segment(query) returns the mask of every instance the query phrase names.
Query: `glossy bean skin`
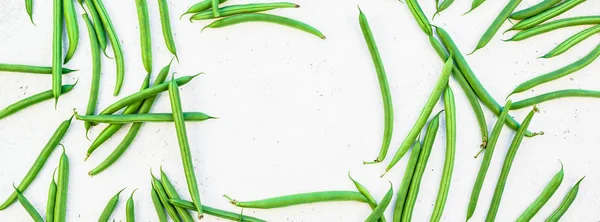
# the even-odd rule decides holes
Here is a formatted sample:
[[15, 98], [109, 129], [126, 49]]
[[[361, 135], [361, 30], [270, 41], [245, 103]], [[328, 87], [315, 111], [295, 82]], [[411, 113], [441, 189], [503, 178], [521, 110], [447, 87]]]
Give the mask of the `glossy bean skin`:
[[424, 33], [430, 37], [433, 33], [431, 26], [431, 25], [417, 1], [418, 0], [406, 0], [406, 4], [411, 12], [411, 13]]
[[573, 188], [571, 188], [557, 209], [552, 213], [550, 217], [546, 219], [546, 222], [558, 222], [560, 219], [569, 208], [574, 201], [577, 196], [579, 189], [580, 184], [585, 177], [583, 177], [575, 184]]
[[[212, 8], [212, 0], [202, 0], [202, 1], [191, 6], [186, 12], [182, 14], [180, 18], [187, 14], [198, 13], [199, 13], [208, 9]], [[223, 3], [224, 2], [228, 0], [219, 0], [219, 3]]]
[[600, 56], [600, 43], [590, 53], [581, 59], [564, 67], [548, 73], [536, 77], [524, 82], [519, 85], [511, 92], [509, 96], [518, 93], [523, 92], [530, 89], [542, 84], [558, 79], [575, 72], [589, 65]]
[[54, 222], [65, 222], [66, 220], [67, 205], [68, 195], [69, 171], [70, 171], [69, 160], [67, 156], [63, 146], [63, 152], [60, 158], [57, 174], [57, 190], [55, 206], [54, 213]]
[[390, 187], [388, 191], [382, 199], [379, 204], [366, 219], [365, 222], [375, 222], [379, 220], [379, 218], [382, 218], [388, 205], [389, 205], [392, 199], [393, 195], [393, 186], [390, 181]]
[[121, 193], [125, 188], [124, 188], [121, 190], [110, 199], [107, 203], [100, 216], [98, 220], [100, 222], [108, 222], [108, 221], [110, 217], [117, 205], [119, 200], [119, 197]]
[[585, 90], [575, 89], [569, 89], [565, 90], [561, 90], [547, 93], [530, 98], [515, 102], [511, 110], [516, 110], [528, 107], [548, 101], [561, 98], [570, 97], [577, 97], [600, 98], [600, 91]]
[[[27, 65], [13, 64], [4, 64], [0, 63], [0, 72], [17, 72], [21, 73], [40, 74], [52, 74], [52, 67], [36, 66]], [[78, 70], [74, 70], [66, 68], [62, 68], [62, 70], [61, 74], [67, 74], [73, 72]]]
[[164, 206], [167, 213], [175, 222], [180, 222], [182, 221], [179, 217], [175, 208], [169, 201], [168, 196], [161, 182], [157, 179], [151, 173], [152, 179], [152, 185], [154, 190], [155, 190], [159, 197], [163, 206]]
[[55, 101], [55, 108], [58, 101], [59, 96], [61, 95], [62, 85], [62, 36], [63, 24], [62, 26], [63, 18], [63, 5], [62, 0], [53, 0], [53, 41], [52, 49], [53, 47], [52, 59], [52, 89], [53, 97]]
[[484, 33], [477, 44], [476, 48], [469, 54], [472, 54], [487, 45], [497, 32], [505, 21], [509, 18], [510, 14], [514, 11], [521, 2], [523, 0], [510, 0], [500, 13]]
[[163, 37], [167, 47], [172, 54], [178, 59], [177, 57], [177, 53], [173, 36], [171, 28], [170, 18], [168, 5], [166, 0], [158, 0], [159, 10], [160, 14], [161, 22]]
[[422, 178], [425, 172], [426, 167], [438, 129], [439, 125], [439, 112], [430, 122], [427, 129], [422, 149], [419, 155], [419, 158], [413, 176], [405, 202], [401, 220], [403, 222], [408, 222], [412, 220], [412, 215], [419, 191]]
[[543, 58], [551, 58], [561, 54], [565, 52], [577, 44], [581, 42], [595, 34], [599, 33], [600, 31], [600, 25], [596, 25], [596, 26], [589, 28], [578, 33], [568, 38], [542, 57]]
[[[24, 192], [30, 184], [36, 177], [39, 172], [43, 167], [52, 152], [59, 143], [65, 134], [69, 127], [71, 122], [71, 117], [70, 119], [63, 121], [49, 140], [44, 147], [34, 162], [32, 166], [17, 187], [21, 192]], [[13, 203], [17, 198], [17, 193], [13, 192], [0, 206], [0, 210], [4, 210]]]
[[122, 86], [124, 78], [125, 66], [123, 54], [119, 39], [113, 26], [112, 22], [106, 9], [103, 4], [102, 0], [92, 0], [102, 22], [103, 27], [106, 32], [113, 49], [116, 65], [116, 82], [114, 92], [114, 96], [118, 95]]
[[456, 109], [455, 105], [454, 94], [450, 86], [447, 86], [443, 96], [444, 97], [444, 101], [446, 124], [446, 151], [443, 171], [433, 212], [430, 221], [440, 221], [444, 210], [450, 188], [453, 174], [456, 149]]
[[[160, 180], [167, 195], [169, 199], [180, 199], [180, 197], [176, 190], [165, 173], [164, 172], [161, 166], [160, 172], [161, 176]], [[195, 220], [194, 219], [188, 211], [187, 209], [181, 207], [175, 206], [174, 206], [176, 210], [181, 217], [183, 221], [189, 222], [193, 222]]]
[[600, 24], [600, 16], [581, 16], [579, 17], [565, 18], [546, 23], [521, 31], [506, 41], [519, 41], [535, 36], [555, 30], [562, 28], [583, 25], [589, 25]]
[[406, 198], [408, 193], [412, 178], [414, 174], [418, 161], [421, 150], [421, 143], [419, 137], [415, 142], [411, 152], [410, 158], [407, 164], [403, 178], [399, 189], [397, 193], [397, 197], [396, 202], [394, 207], [393, 222], [400, 222], [401, 220]]
[[388, 152], [392, 137], [394, 121], [394, 112], [392, 98], [386, 72], [377, 45], [365, 14], [359, 9], [359, 22], [363, 36], [368, 47], [377, 75], [382, 99], [384, 115], [384, 131], [380, 151], [377, 157], [372, 163], [378, 163], [384, 160]]
[[44, 220], [43, 218], [35, 208], [23, 194], [13, 185], [13, 187], [15, 191], [17, 194], [18, 201], [20, 202], [23, 207], [28, 213], [30, 215], [34, 222], [44, 222]]
[[[100, 84], [101, 70], [101, 59], [100, 48], [94, 28], [87, 14], [83, 14], [82, 16], [87, 28], [90, 41], [91, 48], [92, 62], [92, 78], [90, 90], [90, 93], [86, 110], [86, 115], [93, 115], [96, 110], [97, 102], [99, 95]], [[86, 122], [84, 125], [86, 132], [90, 130], [91, 124], [90, 122]]]
[[[28, 107], [42, 102], [53, 98], [53, 90], [49, 90], [31, 96], [14, 103], [6, 107], [0, 111], [0, 119], [6, 118], [6, 117], [18, 112]], [[75, 84], [71, 85], [63, 85], [61, 88], [61, 94], [65, 94], [69, 92], [74, 88]]]
[[467, 14], [472, 11], [478, 7], [484, 2], [486, 1], [484, 0], [473, 0], [471, 7], [467, 12], [462, 15]]
[[126, 205], [126, 222], [135, 222], [135, 208], [133, 196], [135, 192], [137, 189], [133, 191], [129, 199], [127, 200]]
[[512, 19], [519, 20], [523, 20], [536, 15], [549, 9], [555, 5], [561, 2], [563, 0], [543, 0], [537, 4], [522, 10], [512, 13], [510, 17]]
[[321, 202], [344, 201], [355, 201], [359, 202], [368, 203], [368, 201], [362, 193], [353, 191], [323, 191], [319, 192], [315, 192], [296, 194], [277, 197], [259, 200], [251, 201], [244, 201], [230, 200], [231, 203], [239, 207], [246, 208], [251, 208], [268, 209], [285, 207], [289, 206], [313, 203]]
[[150, 29], [150, 25], [148, 15], [148, 8], [146, 0], [135, 0], [136, 4], [138, 19], [140, 34], [140, 40], [142, 59], [143, 64], [145, 69], [147, 73], [152, 73], [152, 47]]
[[50, 184], [49, 189], [47, 201], [46, 216], [46, 222], [53, 222], [54, 218], [54, 212], [56, 200], [57, 186], [55, 179], [55, 173], [53, 173], [52, 178], [52, 180]]
[[246, 14], [241, 14], [223, 18], [216, 21], [204, 27], [203, 30], [207, 28], [220, 28], [229, 26], [241, 23], [252, 22], [262, 22], [278, 24], [300, 30], [314, 35], [322, 39], [326, 38], [320, 31], [313, 27], [305, 23], [293, 19], [275, 15], [255, 13], [248, 13]]
[[[361, 184], [357, 181], [352, 178], [349, 171], [348, 176], [349, 178], [353, 183], [359, 192], [363, 194], [368, 201], [369, 205], [373, 211], [376, 207], [377, 209], [378, 204], [377, 202], [372, 195], [365, 186]], [[383, 214], [382, 216], [377, 219], [377, 221], [382, 222], [387, 222]]]
[[[250, 222], [265, 222], [265, 220], [260, 219], [235, 213], [214, 208], [209, 206], [203, 205], [203, 209], [206, 214], [209, 215], [221, 218], [235, 221]], [[180, 199], [169, 199], [169, 202], [176, 206], [184, 208], [190, 210], [194, 211], [195, 209], [193, 202]]]
[[215, 18], [220, 17], [219, 8], [219, 0], [212, 0], [212, 11], [214, 15]]
[[520, 145], [523, 139], [525, 132], [529, 125], [534, 115], [538, 110], [536, 106], [529, 113], [521, 125], [519, 129], [516, 133], [507, 152], [501, 172], [497, 182], [493, 197], [486, 218], [485, 222], [494, 222], [498, 211], [504, 190], [511, 167]]
[[203, 215], [201, 201], [195, 174], [190, 147], [188, 140], [188, 136], [183, 114], [178, 84], [173, 80], [169, 82], [168, 88], [172, 114], [177, 135], [182, 161], [189, 193], [196, 207], [198, 214], [198, 219], [202, 219]]
[[467, 212], [467, 220], [471, 218], [475, 211], [481, 190], [483, 186], [486, 175], [492, 160], [495, 147], [504, 125], [508, 115], [508, 113], [512, 106], [512, 101], [508, 100], [504, 106], [502, 112], [499, 116], [493, 129], [490, 136], [488, 145], [485, 150], [484, 156], [479, 169], [477, 177], [474, 183], [469, 202]]
[[32, 17], [33, 13], [33, 0], [25, 0], [26, 11], [33, 25], [35, 25], [35, 24]]
[[150, 192], [151, 192], [151, 198], [157, 214], [159, 222], [166, 222], [168, 221], [167, 217], [165, 213], [165, 209], [161, 202], [161, 201], [156, 191], [153, 187]]
[[68, 50], [64, 60], [64, 64], [68, 63], [73, 56], [76, 51], [78, 45], [79, 35], [79, 29], [77, 21], [77, 17], [74, 4], [74, 0], [63, 0], [63, 4], [64, 16], [69, 44]]
[[[75, 115], [76, 119], [88, 122], [104, 123], [115, 124], [140, 123], [141, 122], [173, 122], [172, 113], [154, 113], [150, 114], [137, 114], [115, 115], [95, 115], [87, 116]], [[204, 113], [198, 112], [184, 112], [183, 115], [185, 121], [204, 121], [210, 119], [215, 119], [215, 117], [210, 116]]]
[[544, 22], [561, 14], [582, 3], [587, 0], [567, 0], [562, 3], [558, 5], [540, 13], [536, 15], [521, 21], [513, 26], [508, 30], [525, 30], [531, 28]]
[[564, 173], [562, 163], [561, 164], [561, 170], [555, 174], [555, 175], [540, 195], [521, 215], [517, 220], [519, 222], [527, 222], [531, 220], [544, 205], [552, 196], [556, 191], [559, 187], [564, 177]]
[[94, 28], [97, 39], [97, 43], [99, 44], [102, 49], [103, 52], [106, 57], [109, 57], [106, 53], [107, 44], [106, 33], [102, 24], [102, 19], [101, 21], [100, 16], [94, 5], [93, 0], [84, 0], [85, 4], [86, 6], [87, 4], [87, 12], [91, 18]]
[[[258, 3], [246, 4], [227, 6], [217, 9], [219, 10], [219, 14], [223, 17], [240, 14], [247, 13], [253, 13], [266, 11], [281, 8], [296, 8], [301, 7], [297, 4], [288, 2], [275, 2], [273, 3]], [[190, 17], [190, 21], [197, 20], [202, 20], [211, 19], [215, 18], [214, 15], [211, 11], [202, 11]]]
[[427, 120], [431, 114], [435, 105], [444, 91], [448, 83], [449, 78], [452, 68], [454, 64], [452, 58], [449, 58], [446, 62], [438, 79], [420, 114], [417, 120], [400, 146], [394, 156], [392, 160], [386, 168], [386, 172], [392, 169], [397, 162], [403, 157], [415, 140], [426, 123]]

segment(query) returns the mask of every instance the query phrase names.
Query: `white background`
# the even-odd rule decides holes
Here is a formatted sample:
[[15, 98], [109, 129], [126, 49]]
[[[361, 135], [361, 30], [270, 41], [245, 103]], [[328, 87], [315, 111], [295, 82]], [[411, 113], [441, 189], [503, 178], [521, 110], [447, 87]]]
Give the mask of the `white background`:
[[[392, 182], [397, 191], [408, 158], [404, 158], [385, 178], [379, 177], [418, 115], [436, 80], [443, 64], [414, 20], [406, 5], [394, 0], [367, 1], [363, 0], [326, 1], [298, 0], [301, 9], [278, 9], [272, 13], [299, 19], [319, 29], [327, 36], [326, 40], [292, 29], [271, 24], [243, 24], [221, 29], [200, 30], [207, 22], [190, 23], [177, 17], [196, 1], [169, 1], [172, 25], [180, 60], [171, 67], [178, 76], [207, 72], [181, 88], [184, 111], [203, 111], [222, 119], [187, 124], [191, 147], [203, 204], [239, 212], [223, 198], [223, 193], [245, 201], [295, 193], [330, 190], [356, 190], [347, 177], [348, 172], [370, 189], [376, 199], [381, 199]], [[586, 176], [576, 200], [564, 217], [564, 221], [599, 221], [600, 175], [598, 126], [600, 105], [595, 99], [564, 99], [542, 104], [530, 127], [533, 131], [544, 130], [545, 136], [524, 139], [508, 179], [497, 221], [514, 221], [537, 196], [560, 167], [559, 160], [565, 164], [565, 180], [556, 193], [534, 219], [540, 221], [548, 217], [579, 178]], [[127, 187], [113, 216], [119, 221], [125, 218], [125, 201], [133, 189], [140, 188], [135, 197], [137, 221], [157, 221], [149, 194], [151, 168], [157, 175], [159, 167], [163, 167], [181, 194], [189, 200], [173, 123], [145, 124], [135, 141], [118, 162], [97, 176], [89, 177], [86, 173], [104, 159], [120, 141], [126, 131], [122, 130], [84, 162], [85, 152], [89, 145], [82, 122], [74, 120], [63, 141], [71, 162], [68, 207], [68, 221], [95, 221], [110, 197], [123, 187]], [[80, 82], [73, 91], [60, 97], [58, 109], [49, 101], [33, 106], [0, 121], [0, 199], [4, 200], [12, 191], [11, 185], [20, 181], [58, 125], [72, 114], [72, 109], [85, 110], [89, 91], [91, 63], [87, 31], [81, 18], [79, 49], [67, 67], [80, 70], [64, 77], [63, 83]], [[551, 59], [535, 59], [584, 27], [567, 28], [520, 42], [501, 42], [512, 34], [500, 34], [511, 25], [507, 21], [488, 45], [467, 59], [488, 91], [500, 102], [518, 83], [574, 62], [588, 53], [600, 40], [597, 34], [559, 57]], [[0, 62], [50, 66], [52, 46], [52, 1], [34, 1], [34, 26], [28, 21], [23, 0], [4, 0], [0, 5]], [[450, 81], [456, 95], [458, 126], [458, 137], [455, 167], [449, 197], [443, 216], [444, 221], [461, 221], [465, 219], [468, 200], [481, 160], [472, 158], [479, 148], [480, 136], [476, 121], [464, 94], [455, 81]], [[104, 57], [99, 110], [137, 90], [145, 74], [141, 61], [138, 22], [134, 1], [105, 0], [105, 4], [121, 41], [126, 61], [125, 83], [119, 97], [112, 97], [115, 79], [114, 61]], [[383, 128], [383, 110], [375, 71], [358, 23], [358, 3], [367, 15], [387, 71], [395, 109], [395, 130], [388, 158], [381, 164], [364, 166], [361, 161], [374, 159], [379, 151]], [[457, 1], [432, 23], [446, 28], [463, 52], [470, 52], [486, 29], [507, 1], [488, 1], [469, 15], [460, 16], [470, 8], [471, 1]], [[267, 210], [244, 210], [245, 214], [272, 221], [363, 221], [371, 211], [366, 204], [348, 202], [314, 204]], [[413, 217], [415, 221], [428, 221], [437, 193], [444, 159], [445, 143], [444, 118], [423, 181]], [[2, 73], [0, 107], [51, 88], [51, 77], [16, 73]], [[542, 93], [567, 88], [598, 89], [600, 62], [596, 62], [580, 71], [512, 98], [516, 100]], [[499, 140], [473, 221], [482, 221], [487, 211], [505, 154], [514, 132], [506, 127]], [[58, 147], [25, 194], [43, 215], [51, 175], [58, 162], [60, 151]], [[153, 77], [171, 58], [162, 38], [157, 2], [149, 0], [153, 47]], [[0, 221], [31, 221], [20, 204], [15, 204], [0, 213]], [[560, 16], [565, 17], [597, 14], [600, 6], [597, 1], [588, 1]], [[152, 112], [170, 112], [168, 95], [161, 94]], [[434, 14], [434, 1], [419, 1], [428, 17]], [[520, 122], [529, 109], [510, 112]], [[496, 118], [485, 108], [490, 131]], [[519, 8], [536, 4], [538, 0], [525, 0]], [[90, 136], [94, 138], [104, 127], [92, 128]], [[250, 3], [242, 0], [231, 0], [224, 5]], [[391, 220], [392, 206], [385, 214]], [[207, 216], [206, 221], [218, 221], [215, 217]], [[443, 108], [441, 101], [433, 112]], [[78, 15], [84, 12], [77, 6]]]

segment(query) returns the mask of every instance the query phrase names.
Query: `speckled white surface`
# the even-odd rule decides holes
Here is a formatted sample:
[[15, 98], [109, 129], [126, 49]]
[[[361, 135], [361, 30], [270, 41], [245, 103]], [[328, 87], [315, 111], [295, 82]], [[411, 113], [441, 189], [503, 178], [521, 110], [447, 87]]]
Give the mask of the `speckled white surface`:
[[[180, 59], [171, 69], [179, 75], [191, 75], [202, 71], [208, 73], [181, 88], [184, 110], [206, 112], [222, 119], [187, 125], [203, 203], [226, 210], [239, 211], [223, 198], [224, 193], [243, 201], [308, 191], [355, 189], [347, 177], [348, 170], [371, 190], [377, 200], [384, 196], [390, 180], [397, 190], [405, 167], [406, 157], [382, 180], [379, 176], [415, 120], [443, 65], [415, 22], [406, 6], [394, 0], [372, 1], [361, 0], [331, 1], [297, 0], [302, 8], [277, 10], [271, 13], [292, 17], [313, 25], [327, 35], [327, 41], [292, 29], [269, 24], [244, 24], [217, 30], [199, 31], [207, 22], [190, 23], [177, 17], [196, 1], [169, 1], [172, 24]], [[557, 192], [534, 219], [541, 222], [557, 207], [566, 193], [580, 177], [586, 176], [577, 199], [564, 217], [564, 221], [598, 221], [600, 217], [600, 170], [597, 127], [600, 123], [600, 101], [592, 99], [565, 99], [541, 104], [541, 113], [534, 118], [530, 129], [546, 131], [546, 135], [523, 141], [508, 179], [497, 221], [513, 221], [537, 196], [559, 168], [559, 158], [565, 165], [565, 179]], [[125, 218], [125, 201], [134, 188], [141, 189], [135, 196], [137, 221], [157, 221], [149, 194], [150, 169], [157, 173], [160, 166], [164, 168], [182, 195], [188, 198], [174, 127], [168, 123], [145, 124], [135, 142], [115, 165], [97, 176], [89, 177], [87, 173], [108, 155], [124, 135], [123, 130], [103, 146], [87, 162], [82, 161], [88, 146], [82, 122], [74, 121], [63, 141], [71, 161], [68, 207], [68, 221], [95, 221], [109, 198], [122, 188], [127, 187], [113, 216], [119, 221]], [[72, 92], [60, 98], [58, 109], [54, 110], [50, 101], [36, 105], [0, 121], [0, 199], [4, 199], [12, 190], [11, 184], [20, 181], [58, 124], [72, 114], [72, 109], [85, 110], [88, 97], [91, 65], [87, 32], [83, 21], [79, 20], [81, 38], [74, 59], [66, 66], [80, 70], [64, 77], [64, 83], [81, 82]], [[511, 35], [496, 34], [488, 46], [467, 58], [487, 90], [500, 101], [518, 84], [530, 78], [566, 65], [584, 56], [600, 41], [598, 34], [555, 59], [536, 59], [569, 36], [584, 28], [578, 27], [560, 30], [521, 42], [509, 43], [499, 41]], [[28, 21], [23, 0], [2, 0], [0, 4], [0, 62], [45, 65], [51, 64], [52, 1], [34, 1], [34, 26]], [[455, 81], [450, 84], [455, 90], [458, 115], [458, 139], [455, 168], [449, 197], [443, 217], [443, 221], [462, 221], [480, 161], [471, 157], [478, 151], [479, 132], [469, 104]], [[378, 153], [381, 140], [383, 115], [376, 75], [357, 21], [357, 3], [368, 17], [384, 61], [392, 91], [396, 117], [394, 135], [388, 158], [381, 164], [364, 166], [361, 161], [373, 159]], [[134, 1], [105, 0], [123, 47], [126, 61], [125, 83], [119, 98], [137, 91], [145, 73], [141, 62], [137, 16]], [[471, 51], [484, 31], [507, 1], [488, 1], [470, 14], [461, 16], [470, 7], [471, 1], [457, 1], [432, 23], [447, 29], [463, 52]], [[272, 221], [362, 221], [371, 212], [367, 205], [356, 203], [324, 203], [269, 210], [245, 210], [244, 213]], [[445, 133], [440, 129], [424, 178], [413, 219], [418, 222], [428, 220], [435, 200], [444, 159]], [[13, 73], [1, 73], [0, 91], [2, 107], [51, 87], [51, 77]], [[600, 60], [581, 71], [512, 98], [518, 99], [554, 90], [572, 88], [598, 89]], [[473, 221], [483, 221], [505, 154], [514, 132], [506, 127], [500, 138]], [[48, 185], [59, 156], [58, 148], [25, 194], [41, 213], [45, 210]], [[152, 33], [155, 75], [171, 58], [162, 38], [157, 2], [149, 0]], [[112, 96], [115, 77], [114, 61], [103, 58], [103, 71], [99, 109], [119, 99]], [[0, 213], [0, 221], [30, 221], [29, 216], [18, 203]], [[588, 1], [559, 17], [598, 14], [599, 2]], [[170, 112], [168, 96], [162, 94], [153, 108], [153, 112]], [[419, 1], [427, 15], [434, 15], [434, 1]], [[523, 109], [510, 113], [521, 121], [529, 110]], [[90, 131], [94, 138], [104, 127], [98, 125]], [[486, 109], [490, 129], [496, 118]], [[538, 0], [525, 0], [519, 8], [535, 4]], [[226, 4], [242, 4], [248, 1], [232, 0]], [[208, 215], [205, 221], [220, 221]], [[510, 24], [506, 21], [501, 30], [507, 29]], [[385, 214], [391, 219], [391, 206]]]

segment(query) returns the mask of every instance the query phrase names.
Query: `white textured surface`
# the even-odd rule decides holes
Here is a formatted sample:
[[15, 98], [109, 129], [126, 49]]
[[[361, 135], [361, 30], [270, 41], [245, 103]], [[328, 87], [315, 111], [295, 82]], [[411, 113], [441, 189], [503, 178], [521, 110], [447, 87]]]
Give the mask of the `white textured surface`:
[[[270, 24], [244, 24], [217, 30], [199, 31], [206, 22], [189, 23], [177, 17], [196, 1], [169, 1], [172, 24], [181, 63], [171, 67], [179, 75], [190, 75], [202, 71], [208, 73], [181, 88], [184, 110], [206, 112], [222, 119], [187, 125], [203, 204], [238, 212], [221, 196], [226, 193], [242, 201], [310, 191], [355, 189], [347, 177], [348, 170], [369, 188], [378, 200], [384, 195], [391, 181], [397, 190], [408, 158], [404, 158], [383, 180], [379, 176], [415, 120], [443, 65], [405, 5], [394, 0], [374, 1], [359, 0], [333, 1], [297, 0], [302, 8], [277, 10], [272, 13], [299, 19], [313, 25], [327, 35], [326, 41], [302, 32]], [[564, 99], [544, 104], [530, 126], [531, 130], [544, 130], [547, 135], [524, 140], [515, 160], [500, 207], [498, 221], [513, 221], [537, 196], [559, 168], [559, 158], [565, 165], [565, 179], [557, 192], [534, 219], [541, 222], [558, 206], [566, 193], [580, 177], [586, 175], [577, 199], [564, 217], [564, 221], [598, 221], [600, 217], [600, 171], [597, 128], [600, 103], [593, 99]], [[124, 129], [98, 150], [86, 163], [82, 160], [90, 142], [85, 139], [83, 122], [74, 121], [63, 141], [71, 161], [71, 178], [69, 186], [68, 221], [95, 221], [109, 198], [122, 188], [127, 187], [113, 216], [119, 221], [125, 218], [125, 201], [134, 188], [141, 188], [135, 196], [137, 221], [157, 221], [149, 195], [150, 167], [157, 173], [161, 164], [182, 195], [188, 198], [174, 127], [169, 123], [145, 124], [136, 140], [119, 161], [100, 175], [89, 177], [86, 173], [107, 156], [125, 134]], [[90, 52], [85, 24], [80, 20], [80, 44], [74, 59], [66, 66], [80, 70], [64, 77], [64, 83], [81, 82], [72, 92], [60, 98], [58, 109], [54, 110], [50, 101], [29, 108], [0, 121], [0, 199], [4, 199], [12, 190], [11, 183], [20, 181], [59, 123], [70, 116], [74, 107], [83, 112], [87, 104], [90, 76]], [[521, 42], [504, 43], [499, 32], [486, 47], [467, 59], [489, 92], [500, 101], [518, 84], [530, 78], [566, 65], [584, 56], [600, 41], [600, 36], [594, 36], [557, 58], [546, 60], [536, 59], [567, 37], [584, 28], [579, 27], [560, 30]], [[5, 0], [0, 3], [0, 62], [45, 65], [51, 64], [52, 1], [34, 1], [34, 26], [28, 21], [23, 0]], [[443, 221], [462, 221], [481, 160], [471, 158], [478, 151], [479, 131], [470, 107], [458, 85], [452, 80], [458, 110], [458, 141], [454, 174]], [[383, 122], [381, 100], [375, 72], [358, 24], [358, 3], [368, 17], [384, 61], [392, 91], [396, 118], [394, 136], [388, 157], [383, 164], [364, 166], [361, 161], [373, 159], [379, 151]], [[126, 60], [126, 79], [119, 98], [137, 91], [145, 73], [141, 62], [137, 16], [134, 1], [105, 0], [106, 5], [123, 46]], [[458, 1], [433, 22], [447, 29], [463, 52], [470, 52], [484, 31], [507, 1], [488, 1], [470, 14], [461, 16], [470, 7], [471, 1]], [[272, 221], [362, 221], [371, 212], [367, 205], [356, 203], [324, 203], [269, 210], [246, 209], [244, 213]], [[443, 164], [445, 145], [444, 120], [429, 162], [413, 217], [415, 221], [428, 221], [435, 201]], [[0, 108], [51, 87], [51, 76], [2, 73]], [[570, 88], [598, 89], [600, 62], [597, 61], [581, 71], [512, 98], [518, 99], [548, 91]], [[506, 127], [500, 138], [473, 221], [482, 221], [485, 216], [505, 154], [514, 132]], [[45, 210], [48, 185], [59, 156], [58, 148], [25, 194], [41, 213]], [[157, 2], [149, 0], [152, 33], [155, 75], [171, 58], [162, 38]], [[119, 99], [112, 96], [115, 74], [114, 61], [104, 58], [99, 110]], [[30, 221], [29, 216], [18, 203], [0, 213], [0, 221]], [[559, 17], [597, 14], [598, 2], [588, 1]], [[162, 94], [152, 112], [170, 112], [168, 95]], [[434, 1], [421, 0], [421, 5], [428, 16], [434, 13]], [[521, 121], [529, 110], [524, 109], [510, 113]], [[490, 129], [496, 118], [485, 108]], [[98, 125], [90, 131], [94, 138], [104, 127]], [[520, 8], [535, 4], [535, 0], [525, 0]], [[232, 0], [226, 4], [242, 4], [248, 1]], [[219, 221], [210, 215], [205, 221]], [[386, 214], [391, 221], [391, 206]], [[500, 32], [510, 26], [507, 21]]]

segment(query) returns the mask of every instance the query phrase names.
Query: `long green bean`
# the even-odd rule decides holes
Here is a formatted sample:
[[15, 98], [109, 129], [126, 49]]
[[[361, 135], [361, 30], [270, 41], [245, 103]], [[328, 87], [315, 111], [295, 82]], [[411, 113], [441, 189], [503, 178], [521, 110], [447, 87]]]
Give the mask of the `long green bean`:
[[543, 56], [541, 57], [544, 58], [549, 58], [554, 57], [561, 54], [565, 52], [574, 46], [595, 34], [599, 33], [600, 31], [600, 25], [596, 25], [596, 26], [586, 29], [570, 37], [564, 41], [562, 42], [549, 52]]
[[600, 98], [600, 91], [583, 90], [577, 89], [568, 89], [566, 90], [561, 90], [547, 93], [530, 98], [515, 102], [511, 108], [512, 110], [516, 110], [528, 107], [548, 101], [561, 98], [570, 97], [581, 97]]
[[114, 92], [114, 96], [118, 95], [123, 84], [125, 68], [125, 66], [123, 54], [119, 39], [114, 28], [108, 12], [104, 6], [102, 0], [92, 0], [102, 22], [102, 24], [108, 36], [113, 49], [116, 65], [116, 82]]
[[79, 35], [79, 29], [77, 21], [77, 17], [73, 0], [63, 0], [63, 4], [64, 16], [69, 44], [68, 50], [64, 60], [64, 64], [68, 63], [73, 56], [76, 51], [78, 45]]
[[[91, 82], [90, 93], [86, 110], [86, 115], [92, 115], [96, 112], [97, 102], [99, 95], [100, 82], [101, 72], [101, 63], [100, 46], [97, 39], [98, 39], [93, 26], [87, 14], [83, 14], [82, 17], [86, 24], [88, 31], [90, 41], [92, 60], [92, 78]], [[90, 122], [85, 122], [84, 126], [86, 130], [86, 132], [90, 130], [91, 124]]]
[[[11, 115], [28, 107], [50, 99], [54, 96], [52, 90], [48, 90], [31, 96], [14, 103], [6, 107], [0, 111], [0, 119], [6, 118], [6, 117]], [[72, 85], [63, 85], [61, 88], [61, 94], [65, 94], [69, 92], [73, 89], [76, 83]]]
[[148, 15], [148, 8], [146, 0], [136, 0], [136, 4], [138, 19], [140, 34], [140, 40], [142, 59], [143, 64], [145, 69], [147, 73], [152, 73], [152, 48], [150, 26]]
[[177, 59], [178, 61], [177, 53], [173, 36], [171, 28], [169, 10], [168, 5], [166, 0], [158, 0], [159, 9], [161, 21], [162, 31], [164, 40], [168, 49]]
[[305, 204], [321, 202], [342, 201], [355, 201], [359, 202], [368, 203], [368, 201], [362, 193], [353, 191], [322, 191], [320, 192], [315, 192], [296, 194], [277, 197], [259, 200], [251, 201], [238, 201], [227, 197], [231, 203], [239, 207], [246, 208], [251, 208], [268, 209], [284, 207]]
[[61, 94], [62, 86], [62, 49], [63, 11], [63, 5], [62, 0], [53, 0], [53, 42], [52, 46], [53, 50], [52, 57], [52, 91], [55, 102], [55, 109], [58, 102], [58, 99]]
[[[84, 116], [76, 114], [76, 119], [88, 122], [104, 123], [117, 124], [138, 123], [143, 122], [173, 122], [172, 113], [153, 113], [149, 114], [137, 114], [115, 115], [94, 115]], [[183, 115], [185, 121], [202, 121], [210, 119], [214, 119], [216, 118], [201, 112], [184, 112]]]
[[[202, 207], [204, 212], [209, 215], [217, 217], [234, 221], [251, 222], [264, 222], [265, 220], [260, 219], [235, 213], [214, 208], [204, 205]], [[195, 209], [193, 202], [180, 199], [169, 199], [169, 202], [175, 206], [182, 207], [186, 209], [194, 211]]]
[[241, 14], [223, 18], [213, 22], [206, 26], [202, 30], [209, 28], [220, 28], [237, 24], [241, 23], [252, 22], [263, 22], [277, 24], [300, 30], [314, 35], [322, 39], [326, 39], [326, 36], [317, 29], [305, 23], [293, 19], [275, 15], [255, 13], [249, 13], [245, 14]]
[[533, 27], [544, 22], [561, 14], [582, 3], [587, 0], [567, 0], [562, 3], [556, 6], [542, 12], [536, 15], [521, 21], [513, 26], [508, 30], [525, 30]]

